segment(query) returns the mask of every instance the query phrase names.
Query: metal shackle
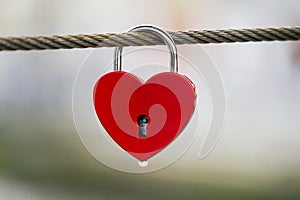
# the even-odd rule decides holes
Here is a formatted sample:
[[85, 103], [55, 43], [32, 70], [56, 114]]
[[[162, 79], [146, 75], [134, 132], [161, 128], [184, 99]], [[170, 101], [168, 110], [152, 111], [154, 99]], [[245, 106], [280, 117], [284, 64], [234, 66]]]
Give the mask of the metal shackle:
[[[178, 72], [178, 62], [177, 49], [174, 41], [170, 35], [167, 32], [156, 26], [150, 25], [140, 25], [130, 29], [129, 32], [136, 31], [142, 31], [154, 34], [162, 39], [168, 47], [170, 52], [170, 58], [171, 72]], [[122, 53], [123, 47], [117, 47], [114, 52], [114, 68], [115, 72], [116, 70], [120, 71], [121, 70], [122, 60]]]

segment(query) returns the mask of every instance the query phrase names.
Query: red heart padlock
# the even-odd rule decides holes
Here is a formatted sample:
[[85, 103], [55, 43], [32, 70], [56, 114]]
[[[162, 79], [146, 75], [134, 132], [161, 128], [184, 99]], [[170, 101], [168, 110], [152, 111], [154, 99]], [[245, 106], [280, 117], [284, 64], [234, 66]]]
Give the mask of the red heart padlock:
[[[196, 94], [194, 85], [188, 78], [177, 73], [177, 58], [176, 47], [171, 37], [165, 35], [168, 34], [157, 27], [141, 26], [132, 30], [145, 30], [154, 32], [160, 35], [169, 46], [171, 53], [171, 59], [176, 62], [171, 62], [172, 72], [167, 72], [156, 74], [144, 83], [137, 77], [127, 72], [121, 71], [116, 71], [103, 75], [97, 82], [94, 89], [94, 104], [96, 113], [102, 125], [113, 140], [122, 148], [140, 161], [145, 161], [159, 152], [172, 142], [179, 134], [187, 124], [194, 110]], [[121, 48], [117, 48], [115, 55], [115, 70], [121, 70], [120, 59]]]

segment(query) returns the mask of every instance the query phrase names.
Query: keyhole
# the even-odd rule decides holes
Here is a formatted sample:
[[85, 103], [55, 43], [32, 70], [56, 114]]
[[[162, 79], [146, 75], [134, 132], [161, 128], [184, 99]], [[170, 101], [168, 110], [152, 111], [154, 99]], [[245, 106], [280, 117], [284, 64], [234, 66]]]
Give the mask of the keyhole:
[[146, 130], [149, 120], [147, 116], [142, 114], [142, 115], [139, 116], [137, 120], [137, 122], [139, 126], [139, 137], [147, 137], [147, 128]]

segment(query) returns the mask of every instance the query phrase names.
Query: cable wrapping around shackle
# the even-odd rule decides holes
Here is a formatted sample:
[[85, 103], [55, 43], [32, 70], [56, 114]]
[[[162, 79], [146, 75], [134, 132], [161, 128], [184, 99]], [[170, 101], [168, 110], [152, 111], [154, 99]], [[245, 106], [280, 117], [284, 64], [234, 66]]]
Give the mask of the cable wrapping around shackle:
[[[140, 32], [126, 32], [124, 33], [91, 34], [68, 35], [62, 36], [55, 35], [51, 36], [16, 37], [0, 37], [0, 51], [31, 50], [58, 49], [89, 48], [111, 47], [140, 46], [160, 45], [164, 44], [162, 40], [148, 33]], [[184, 44], [198, 44], [221, 43], [248, 42], [273, 41], [291, 41], [300, 40], [300, 27], [293, 27], [289, 28], [267, 28], [245, 29], [212, 30], [196, 30], [168, 32], [170, 34], [177, 45]]]

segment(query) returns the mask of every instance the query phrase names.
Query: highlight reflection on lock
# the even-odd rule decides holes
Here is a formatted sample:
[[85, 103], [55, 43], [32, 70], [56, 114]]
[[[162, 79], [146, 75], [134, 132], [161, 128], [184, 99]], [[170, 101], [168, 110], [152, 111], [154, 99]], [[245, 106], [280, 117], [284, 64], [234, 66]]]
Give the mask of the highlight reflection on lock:
[[145, 82], [132, 74], [121, 70], [121, 59], [122, 47], [116, 47], [114, 61], [114, 71], [106, 74], [99, 78], [94, 88], [94, 104], [96, 113], [102, 125], [113, 140], [123, 149], [138, 160], [143, 161], [147, 160], [169, 145], [182, 131], [189, 121], [193, 113], [195, 107], [196, 93], [195, 87], [191, 81], [186, 76], [178, 74], [178, 63], [176, 46], [173, 40], [169, 34], [156, 26], [143, 25], [145, 26], [137, 26], [129, 31], [141, 31], [151, 33], [161, 38], [169, 47], [171, 58], [171, 72], [165, 72], [157, 74], [153, 76]]

